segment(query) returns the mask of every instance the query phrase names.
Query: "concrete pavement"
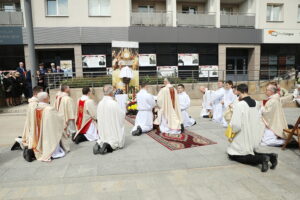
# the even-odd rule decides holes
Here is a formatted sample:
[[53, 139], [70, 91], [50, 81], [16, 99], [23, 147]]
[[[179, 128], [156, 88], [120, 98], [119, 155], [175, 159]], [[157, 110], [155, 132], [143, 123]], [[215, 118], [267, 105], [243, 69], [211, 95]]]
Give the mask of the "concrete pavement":
[[[26, 162], [22, 157], [20, 151], [12, 152], [8, 149], [13, 142], [13, 138], [21, 134], [25, 117], [23, 114], [0, 114], [0, 199], [128, 199], [239, 199], [298, 199], [300, 195], [300, 153], [298, 149], [288, 149], [284, 152], [279, 148], [267, 148], [268, 151], [278, 152], [279, 156], [279, 164], [276, 170], [270, 170], [266, 173], [261, 173], [259, 168], [240, 164], [228, 160], [226, 153], [227, 141], [224, 135], [224, 128], [207, 119], [199, 119], [200, 108], [196, 105], [189, 110], [198, 123], [191, 130], [218, 143], [218, 144], [173, 151], [169, 150], [146, 135], [138, 137], [133, 137], [128, 133], [132, 126], [126, 122], [126, 144], [125, 148], [103, 156], [99, 155], [95, 156], [92, 152], [93, 143], [86, 142], [79, 145], [72, 145], [72, 151], [64, 158], [55, 160], [49, 163], [35, 161], [31, 163]], [[294, 123], [300, 112], [300, 108], [287, 108], [285, 112], [289, 123]]]

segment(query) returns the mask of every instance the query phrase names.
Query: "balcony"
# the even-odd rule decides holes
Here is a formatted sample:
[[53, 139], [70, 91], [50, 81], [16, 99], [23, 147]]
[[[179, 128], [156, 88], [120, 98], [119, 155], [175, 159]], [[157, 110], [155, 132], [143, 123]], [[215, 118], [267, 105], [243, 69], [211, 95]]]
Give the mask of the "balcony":
[[178, 12], [177, 15], [177, 26], [181, 26], [198, 27], [215, 27], [216, 21], [216, 14], [214, 13], [197, 12], [191, 13], [182, 12]]
[[254, 28], [255, 26], [255, 14], [247, 13], [230, 13], [225, 14], [221, 14], [220, 19], [221, 19], [220, 21], [221, 27], [239, 27], [250, 28]]
[[172, 26], [172, 12], [161, 11], [143, 12], [138, 11], [134, 11], [132, 12], [131, 13], [131, 25], [134, 26]]
[[20, 10], [10, 10], [12, 11], [5, 9], [7, 10], [0, 10], [0, 26], [23, 26], [23, 12]]

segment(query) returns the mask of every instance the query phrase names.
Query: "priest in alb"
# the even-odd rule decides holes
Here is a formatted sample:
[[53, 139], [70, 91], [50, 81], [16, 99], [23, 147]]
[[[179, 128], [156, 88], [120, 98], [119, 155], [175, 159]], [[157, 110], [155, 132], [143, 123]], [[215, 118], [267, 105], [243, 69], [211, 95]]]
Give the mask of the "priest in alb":
[[70, 143], [69, 139], [75, 132], [76, 134], [75, 119], [75, 111], [73, 99], [70, 96], [70, 90], [69, 86], [65, 85], [61, 85], [61, 92], [57, 97], [55, 103], [55, 107], [58, 112], [64, 116], [64, 118], [62, 122], [64, 126], [64, 132], [62, 140], [62, 146], [66, 152], [70, 152]]
[[204, 118], [210, 118], [208, 117], [212, 116], [212, 107], [211, 103], [214, 93], [214, 91], [210, 90], [209, 89], [204, 87], [205, 86], [201, 86], [199, 90], [201, 90], [199, 91], [203, 94], [202, 103], [202, 108], [200, 116]]
[[160, 130], [162, 133], [173, 134], [181, 134], [184, 130], [183, 123], [180, 106], [179, 104], [178, 95], [176, 89], [172, 86], [167, 78], [165, 78], [164, 81], [164, 85], [165, 85], [159, 92], [157, 98], [157, 104], [159, 108], [157, 117], [154, 124], [159, 126]]
[[[223, 101], [221, 103], [223, 104], [224, 110], [225, 112], [228, 108], [229, 110], [229, 106], [232, 105], [235, 100], [236, 100], [237, 96], [233, 93], [233, 88], [232, 90], [233, 84], [234, 83], [230, 80], [228, 81], [226, 81], [225, 86]], [[228, 124], [224, 118], [223, 116], [223, 127], [227, 127], [228, 125]]]
[[62, 117], [49, 103], [49, 98], [48, 93], [44, 92], [40, 92], [37, 96], [39, 102], [35, 111], [33, 118], [35, 122], [35, 128], [33, 136], [32, 145], [32, 150], [33, 148], [35, 158], [40, 161], [51, 161], [51, 159], [59, 158], [65, 156], [65, 151], [60, 147], [60, 142], [62, 138], [64, 130], [63, 124], [61, 123]]
[[266, 94], [269, 98], [262, 104], [264, 104], [261, 109], [262, 116], [266, 127], [265, 130], [264, 135], [262, 139], [262, 145], [275, 146], [280, 146], [284, 144], [286, 137], [286, 136], [283, 130], [288, 128], [287, 123], [280, 98], [280, 96], [278, 93], [278, 89], [275, 85], [271, 84], [269, 84], [266, 89]]
[[218, 81], [218, 88], [214, 93], [211, 104], [213, 108], [213, 120], [218, 123], [222, 123], [223, 121], [223, 117], [224, 107], [222, 103], [225, 91], [223, 87], [223, 81]]
[[183, 120], [184, 128], [192, 126], [196, 124], [196, 121], [191, 117], [190, 116], [187, 110], [189, 109], [190, 105], [190, 98], [185, 91], [185, 88], [183, 84], [179, 84], [177, 88], [178, 92], [178, 98], [180, 106], [182, 116]]
[[32, 139], [34, 128], [34, 121], [33, 119], [35, 110], [37, 107], [38, 103], [38, 99], [37, 97], [38, 93], [43, 92], [43, 88], [39, 86], [35, 86], [33, 89], [33, 97], [28, 100], [28, 108], [27, 108], [25, 124], [23, 131], [22, 138], [22, 146], [25, 148], [31, 148], [32, 144]]
[[156, 104], [154, 97], [149, 93], [147, 91], [147, 86], [146, 82], [142, 82], [144, 83], [141, 83], [141, 89], [137, 94], [137, 98], [136, 96], [137, 101], [138, 111], [135, 122], [135, 126], [133, 128], [131, 132], [133, 136], [138, 136], [142, 134], [143, 133], [151, 131], [153, 128], [153, 113], [152, 111]]
[[103, 88], [104, 95], [103, 99], [99, 103], [97, 109], [97, 114], [98, 128], [99, 138], [93, 149], [94, 154], [103, 154], [112, 152], [117, 149], [124, 147], [125, 141], [124, 122], [125, 124], [125, 113], [114, 99], [114, 90], [112, 85], [105, 85]]
[[91, 94], [91, 91], [89, 87], [84, 87], [82, 90], [82, 96], [77, 102], [77, 115], [76, 122], [77, 132], [72, 138], [75, 143], [78, 144], [81, 142], [88, 141], [95, 141], [99, 139], [96, 120], [97, 120], [96, 111], [97, 107], [94, 101], [90, 98]]

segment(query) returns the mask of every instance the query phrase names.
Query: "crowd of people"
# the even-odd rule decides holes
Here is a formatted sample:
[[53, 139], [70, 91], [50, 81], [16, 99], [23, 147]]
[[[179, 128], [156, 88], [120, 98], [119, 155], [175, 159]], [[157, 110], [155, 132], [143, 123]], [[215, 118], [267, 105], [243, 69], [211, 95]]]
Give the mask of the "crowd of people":
[[[120, 90], [116, 90], [112, 85], [104, 85], [103, 90], [104, 97], [98, 104], [91, 98], [92, 92], [90, 88], [86, 87], [82, 89], [82, 95], [75, 104], [70, 96], [70, 87], [62, 84], [61, 89], [57, 94], [53, 106], [49, 105], [49, 94], [43, 91], [43, 87], [38, 86], [33, 89], [33, 96], [30, 100], [22, 138], [17, 138], [24, 152], [23, 156], [28, 161], [36, 160], [47, 161], [65, 156], [71, 149], [71, 140], [76, 144], [86, 141], [96, 141], [93, 150], [94, 154], [105, 154], [124, 147], [125, 141], [125, 125], [126, 107], [122, 98], [117, 98], [118, 95], [126, 96]], [[266, 172], [269, 168], [269, 162], [271, 162], [271, 169], [275, 169], [278, 155], [273, 153], [269, 154], [258, 151], [260, 145], [279, 146], [285, 142], [286, 136], [283, 131], [287, 126], [280, 95], [281, 88], [275, 83], [270, 82], [266, 88], [267, 99], [261, 103], [251, 98], [248, 92], [248, 86], [244, 84], [233, 86], [232, 81], [219, 81], [217, 90], [213, 91], [201, 86], [199, 91], [203, 93], [203, 107], [201, 113], [202, 118], [209, 118], [227, 128], [227, 131], [231, 131], [230, 142], [227, 152], [230, 159], [246, 164], [256, 165], [261, 164], [261, 171]], [[148, 86], [146, 82], [141, 83], [140, 90], [136, 96], [138, 110], [134, 126], [131, 131], [132, 136], [139, 136], [156, 128], [161, 132], [172, 135], [184, 133], [185, 128], [195, 125], [196, 121], [189, 116], [190, 99], [183, 84], [179, 84], [176, 89], [166, 78], [164, 84], [156, 97], [148, 92]]]
[[[1, 73], [1, 84], [5, 99], [6, 104], [8, 107], [15, 106], [19, 105], [25, 102], [27, 103], [28, 99], [32, 97], [31, 71], [26, 69], [23, 62], [19, 62], [19, 66], [13, 71], [7, 71]], [[55, 75], [59, 74], [63, 74], [64, 72], [60, 67], [55, 65], [55, 63], [51, 63], [51, 68], [46, 69], [44, 64], [40, 62], [39, 68], [36, 72], [37, 85], [41, 87], [46, 91], [47, 85], [46, 74], [51, 74], [55, 73]]]

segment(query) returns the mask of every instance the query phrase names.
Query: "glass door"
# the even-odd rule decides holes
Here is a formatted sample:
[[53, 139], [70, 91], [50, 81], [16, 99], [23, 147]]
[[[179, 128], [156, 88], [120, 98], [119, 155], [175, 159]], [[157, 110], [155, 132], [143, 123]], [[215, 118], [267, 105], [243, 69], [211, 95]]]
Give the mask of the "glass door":
[[238, 81], [248, 80], [248, 74], [247, 57], [228, 57], [226, 60], [226, 78], [227, 80]]

